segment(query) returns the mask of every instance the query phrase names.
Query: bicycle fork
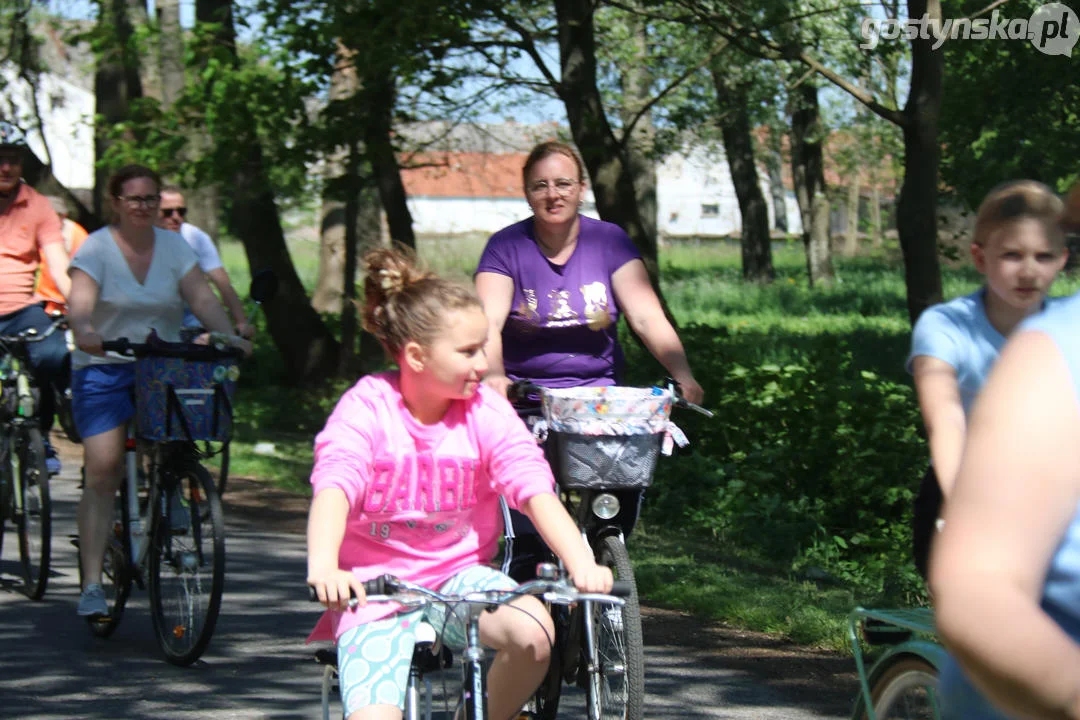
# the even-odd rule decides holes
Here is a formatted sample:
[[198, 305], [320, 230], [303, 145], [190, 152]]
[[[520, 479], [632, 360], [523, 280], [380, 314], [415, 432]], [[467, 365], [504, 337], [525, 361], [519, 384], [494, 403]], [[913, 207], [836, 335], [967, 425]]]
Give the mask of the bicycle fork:
[[467, 627], [467, 644], [463, 656], [463, 665], [464, 681], [463, 688], [465, 720], [487, 720], [487, 696], [486, 679], [482, 664], [484, 654], [479, 635], [479, 616], [485, 610], [482, 606], [470, 605], [470, 621]]

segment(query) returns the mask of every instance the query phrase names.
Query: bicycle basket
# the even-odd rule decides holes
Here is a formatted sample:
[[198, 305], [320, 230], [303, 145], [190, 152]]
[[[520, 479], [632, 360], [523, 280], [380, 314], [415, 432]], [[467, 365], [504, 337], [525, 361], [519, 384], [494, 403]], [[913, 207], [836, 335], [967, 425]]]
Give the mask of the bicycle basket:
[[651, 485], [655, 466], [671, 424], [669, 420], [673, 398], [669, 391], [622, 387], [588, 387], [565, 389], [544, 389], [543, 394], [543, 410], [549, 454], [558, 483], [566, 489], [641, 489]]
[[136, 378], [137, 436], [154, 441], [185, 440], [191, 441], [202, 440], [224, 441], [230, 437], [232, 422], [232, 400], [239, 372], [235, 359], [230, 357], [200, 357], [192, 354], [174, 356], [153, 354], [140, 357], [135, 362]]

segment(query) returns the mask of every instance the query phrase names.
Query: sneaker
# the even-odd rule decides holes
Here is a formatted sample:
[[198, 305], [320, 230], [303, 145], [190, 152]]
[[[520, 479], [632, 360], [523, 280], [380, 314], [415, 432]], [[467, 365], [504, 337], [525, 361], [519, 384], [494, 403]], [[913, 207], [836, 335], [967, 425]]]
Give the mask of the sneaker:
[[190, 512], [187, 501], [182, 496], [180, 489], [176, 488], [173, 492], [169, 507], [170, 525], [173, 532], [180, 533], [187, 531], [190, 526], [191, 519]]
[[45, 458], [45, 462], [49, 476], [55, 476], [61, 473], [61, 462], [55, 449], [48, 441], [44, 441]]
[[99, 584], [90, 584], [82, 591], [77, 609], [77, 615], [85, 617], [98, 617], [108, 615], [108, 608], [104, 588]]

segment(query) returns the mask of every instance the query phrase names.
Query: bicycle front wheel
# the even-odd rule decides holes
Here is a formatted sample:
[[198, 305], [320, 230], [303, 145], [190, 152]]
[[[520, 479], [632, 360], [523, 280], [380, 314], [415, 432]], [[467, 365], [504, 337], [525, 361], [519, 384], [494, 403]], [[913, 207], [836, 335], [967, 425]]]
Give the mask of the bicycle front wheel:
[[634, 590], [621, 607], [598, 603], [592, 604], [592, 615], [586, 620], [592, 623], [594, 641], [597, 652], [596, 668], [589, 673], [588, 694], [589, 715], [591, 720], [641, 720], [643, 715], [644, 693], [644, 653], [639, 604], [633, 572], [625, 545], [617, 535], [602, 538], [596, 550], [597, 562], [611, 568], [616, 579], [630, 583]]
[[[107, 638], [113, 633], [120, 623], [131, 589], [132, 577], [129, 540], [130, 520], [128, 508], [126, 484], [122, 483], [120, 488], [117, 513], [120, 517], [114, 517], [113, 531], [107, 540], [103, 560], [101, 583], [106, 596], [107, 615], [87, 617], [87, 621], [92, 633], [98, 638]], [[85, 584], [82, 573], [82, 562], [79, 558], [80, 588]], [[85, 484], [85, 469], [83, 469], [83, 484]]]
[[209, 644], [219, 613], [225, 574], [225, 536], [223, 514], [219, 497], [208, 472], [200, 465], [191, 462], [189, 467], [169, 472], [161, 486], [163, 511], [157, 516], [149, 558], [149, 591], [153, 623], [159, 645], [169, 663], [188, 666], [201, 656]]
[[930, 663], [920, 657], [908, 656], [900, 658], [882, 673], [871, 689], [871, 697], [873, 702], [874, 714], [878, 720], [933, 720], [937, 719], [936, 694], [938, 671]]
[[31, 599], [40, 600], [44, 595], [48, 581], [51, 552], [51, 500], [49, 490], [49, 476], [45, 463], [45, 451], [40, 431], [33, 427], [25, 427], [16, 431], [11, 449], [12, 473], [22, 498], [21, 508], [16, 508], [16, 521], [25, 592]]

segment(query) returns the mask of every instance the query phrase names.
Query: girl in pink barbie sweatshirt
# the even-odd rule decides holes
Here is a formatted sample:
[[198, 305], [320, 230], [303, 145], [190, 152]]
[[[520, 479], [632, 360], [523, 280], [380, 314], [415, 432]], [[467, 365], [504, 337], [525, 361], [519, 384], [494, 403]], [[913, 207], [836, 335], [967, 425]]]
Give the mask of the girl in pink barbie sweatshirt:
[[[416, 623], [427, 618], [451, 647], [463, 645], [463, 612], [446, 617], [445, 607], [402, 612], [390, 604], [366, 605], [362, 581], [386, 573], [451, 594], [486, 589], [512, 589], [517, 583], [490, 566], [502, 529], [499, 496], [530, 517], [582, 591], [607, 592], [613, 583], [610, 570], [599, 565], [553, 491], [554, 479], [539, 447], [504, 397], [480, 384], [488, 365], [483, 351], [489, 327], [479, 301], [469, 290], [417, 269], [410, 258], [395, 250], [379, 249], [365, 255], [363, 323], [396, 362], [400, 370], [366, 377], [344, 394], [315, 443], [314, 494], [308, 524], [308, 581], [328, 610], [310, 638], [336, 640], [342, 700], [348, 720], [401, 719]], [[552, 623], [539, 599], [526, 595], [481, 618], [481, 641], [497, 651], [489, 676], [489, 709], [492, 720], [507, 720], [518, 712], [544, 678], [551, 654]], [[358, 608], [348, 610], [350, 590], [360, 599]]]

